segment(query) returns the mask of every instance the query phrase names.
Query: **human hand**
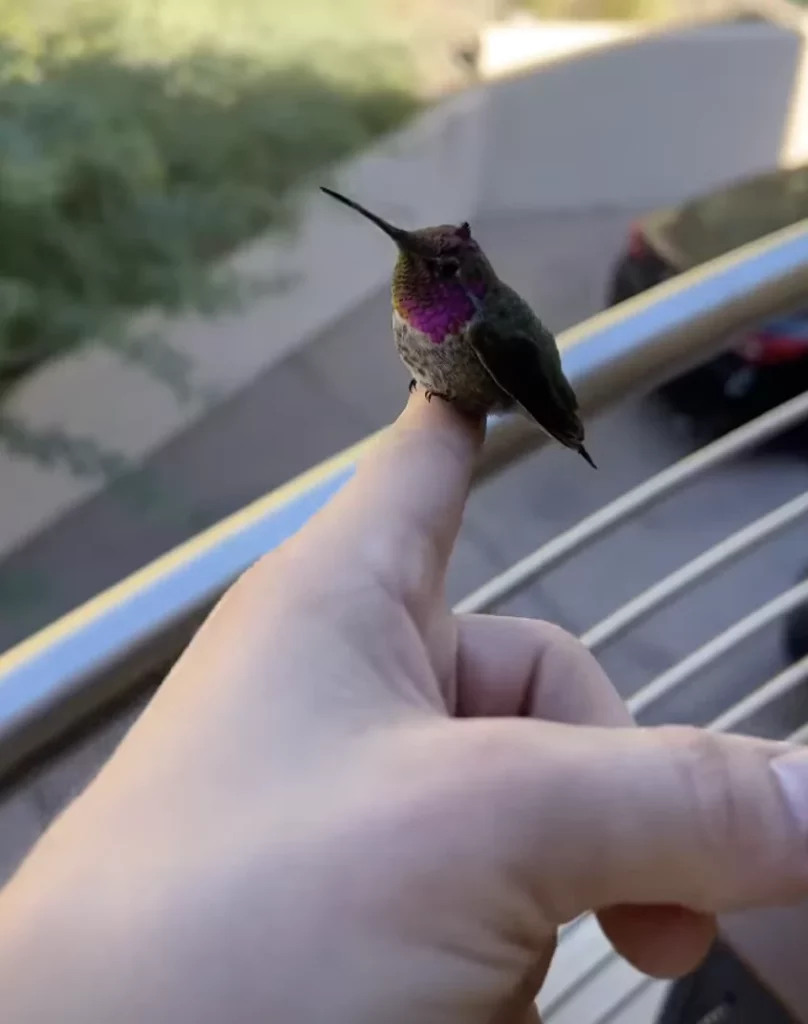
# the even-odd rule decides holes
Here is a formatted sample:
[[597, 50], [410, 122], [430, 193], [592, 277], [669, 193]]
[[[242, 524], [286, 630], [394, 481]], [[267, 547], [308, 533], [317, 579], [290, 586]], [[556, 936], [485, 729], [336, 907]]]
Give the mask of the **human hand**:
[[443, 600], [444, 576], [482, 434], [443, 403], [416, 396], [341, 493], [293, 539], [249, 570], [223, 598], [107, 767], [48, 833], [0, 899], [0, 982], [6, 1019], [15, 1023], [213, 1024], [270, 1021], [312, 1024], [522, 1024], [548, 967], [558, 925], [592, 908], [617, 949], [649, 974], [672, 975], [693, 967], [712, 941], [716, 911], [808, 895], [808, 757], [782, 744], [678, 728], [636, 729], [603, 672], [578, 642], [549, 624], [489, 616], [454, 617]]

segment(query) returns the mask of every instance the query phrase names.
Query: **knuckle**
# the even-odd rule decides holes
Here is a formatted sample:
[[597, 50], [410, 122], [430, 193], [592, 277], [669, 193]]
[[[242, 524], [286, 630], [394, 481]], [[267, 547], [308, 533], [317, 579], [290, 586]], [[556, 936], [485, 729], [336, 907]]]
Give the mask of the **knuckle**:
[[607, 678], [599, 663], [588, 647], [577, 637], [558, 626], [548, 627], [547, 635], [550, 642], [550, 646], [563, 661], [569, 671], [594, 673], [605, 681]]
[[545, 634], [549, 645], [554, 646], [563, 651], [577, 654], [584, 651], [587, 656], [591, 657], [587, 647], [574, 635], [555, 623], [544, 620], [539, 620], [535, 623]]
[[689, 872], [694, 886], [694, 907], [714, 905], [722, 893], [725, 905], [734, 905], [756, 893], [771, 898], [805, 893], [808, 879], [802, 832], [790, 818], [777, 792], [770, 765], [770, 752], [741, 737], [713, 734], [697, 727], [663, 727], [667, 749], [671, 752], [678, 785], [684, 796], [684, 812], [688, 817], [689, 834], [693, 835], [692, 866], [699, 869]]
[[385, 592], [398, 597], [407, 597], [420, 594], [424, 589], [424, 581], [427, 575], [431, 557], [431, 552], [423, 537], [408, 524], [394, 522], [386, 524], [384, 530], [363, 538], [358, 557], [368, 574]]
[[371, 575], [387, 593], [404, 603], [412, 611], [435, 591], [438, 582], [441, 553], [437, 540], [427, 526], [416, 521], [408, 524], [388, 526], [384, 534], [366, 548], [366, 564]]
[[674, 765], [687, 802], [686, 808], [696, 829], [696, 837], [703, 853], [708, 855], [709, 863], [720, 865], [726, 852], [742, 845], [747, 831], [743, 780], [737, 777], [729, 747], [714, 734], [694, 726], [669, 726], [662, 729], [666, 745], [673, 753]]

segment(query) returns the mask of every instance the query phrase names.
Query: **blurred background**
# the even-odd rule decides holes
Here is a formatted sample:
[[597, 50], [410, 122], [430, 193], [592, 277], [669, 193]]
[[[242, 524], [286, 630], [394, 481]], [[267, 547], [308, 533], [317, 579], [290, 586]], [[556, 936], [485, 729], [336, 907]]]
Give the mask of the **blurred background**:
[[[737, 192], [723, 188], [736, 179], [798, 163], [804, 141], [800, 122], [802, 39], [781, 13], [723, 5], [706, 24], [687, 24], [688, 6], [668, 0], [534, 0], [495, 4], [476, 0], [301, 0], [297, 3], [209, 0], [2, 0], [0, 9], [0, 465], [0, 647], [11, 645], [184, 539], [389, 421], [403, 402], [406, 380], [390, 342], [386, 286], [364, 295], [270, 361], [278, 302], [305, 304], [287, 275], [307, 217], [306, 195], [327, 170], [402, 126], [393, 160], [406, 168], [410, 127], [422, 113], [485, 91], [485, 109], [441, 123], [417, 143], [430, 169], [363, 173], [360, 198], [409, 223], [435, 173], [442, 178], [432, 217], [439, 222], [456, 216], [439, 195], [466, 193], [474, 228], [505, 278], [524, 292], [550, 327], [558, 332], [672, 275], [805, 216], [808, 173], [785, 173]], [[553, 448], [481, 489], [472, 502], [452, 578], [453, 598], [684, 451], [798, 390], [808, 323], [777, 324], [659, 394], [642, 397], [590, 427], [601, 472], [590, 476]], [[552, 574], [519, 598], [518, 607], [580, 631], [637, 589], [749, 517], [752, 502], [788, 497], [806, 472], [798, 451], [776, 451], [693, 490], [602, 544], [597, 558]], [[802, 558], [790, 536], [713, 581], [603, 655], [625, 692], [690, 649], [720, 619], [731, 620], [801, 566]], [[723, 686], [742, 688], [782, 658], [779, 633], [773, 628], [770, 648], [759, 642], [702, 699], [689, 694], [678, 715], [710, 714]], [[385, 275], [394, 255], [359, 226], [350, 251], [325, 259], [315, 272], [339, 292], [340, 263], [379, 253]], [[277, 257], [250, 279], [225, 258], [267, 238]], [[238, 324], [250, 319], [265, 357], [245, 364]], [[461, 124], [478, 120], [474, 187]], [[175, 408], [155, 431], [154, 382]], [[612, 570], [630, 549], [639, 576]], [[140, 313], [148, 308], [167, 317], [144, 328]], [[98, 368], [101, 349], [125, 369]], [[436, 172], [433, 151], [451, 154]], [[218, 361], [198, 372], [210, 348]], [[705, 622], [697, 598], [714, 612]]]
[[[317, 198], [313, 187], [335, 175], [348, 193], [404, 226], [467, 219], [503, 277], [524, 294], [556, 333], [808, 216], [808, 79], [803, 11], [788, 0], [700, 3], [690, 0], [78, 0], [0, 0], [0, 650], [6, 650], [179, 543], [391, 421], [406, 399], [407, 378], [391, 343], [387, 278], [394, 258], [386, 242]], [[587, 424], [598, 474], [554, 445], [523, 459], [474, 491], [451, 570], [450, 597], [454, 601], [633, 485], [805, 389], [808, 360], [808, 293], [805, 307], [723, 340], [725, 350], [649, 393], [637, 394]], [[753, 449], [612, 533], [593, 550], [540, 577], [501, 610], [548, 618], [579, 634], [639, 592], [745, 524], [803, 493], [808, 477], [804, 431]], [[806, 535], [798, 523], [688, 592], [598, 653], [622, 694], [630, 694], [808, 572]], [[649, 709], [645, 721], [705, 722], [808, 652], [808, 619], [798, 607]], [[35, 833], [112, 746], [108, 735], [65, 772], [39, 777]], [[756, 731], [779, 736], [807, 717], [802, 683], [754, 719]], [[4, 856], [10, 865], [26, 844], [20, 838]]]

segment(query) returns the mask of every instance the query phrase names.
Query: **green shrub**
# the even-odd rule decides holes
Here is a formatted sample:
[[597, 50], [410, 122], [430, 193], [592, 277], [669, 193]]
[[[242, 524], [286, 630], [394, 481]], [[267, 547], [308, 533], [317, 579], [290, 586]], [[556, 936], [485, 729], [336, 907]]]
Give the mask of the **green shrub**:
[[574, 20], [612, 20], [616, 21], [635, 20], [656, 20], [670, 16], [676, 9], [672, 0], [519, 0], [519, 6], [547, 19]]
[[266, 227], [289, 224], [289, 192], [296, 183], [403, 121], [418, 105], [407, 61], [373, 20], [374, 0], [294, 0], [227, 0], [165, 0], [161, 3], [65, 0], [0, 0], [0, 381], [9, 381], [35, 363], [88, 337], [114, 334], [121, 319], [149, 304], [168, 309], [213, 302], [217, 298], [206, 273], [211, 261]]

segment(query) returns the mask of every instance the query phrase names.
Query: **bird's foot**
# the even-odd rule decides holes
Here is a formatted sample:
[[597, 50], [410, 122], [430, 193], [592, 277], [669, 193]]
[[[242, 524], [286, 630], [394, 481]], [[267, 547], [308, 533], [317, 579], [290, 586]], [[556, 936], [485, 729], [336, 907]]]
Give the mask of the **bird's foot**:
[[452, 400], [446, 395], [431, 389], [427, 389], [425, 392], [425, 396], [427, 401], [431, 402], [432, 398], [436, 397], [448, 402]]
[[409, 394], [411, 394], [416, 390], [417, 386], [417, 382], [414, 378], [409, 381], [408, 390]]

